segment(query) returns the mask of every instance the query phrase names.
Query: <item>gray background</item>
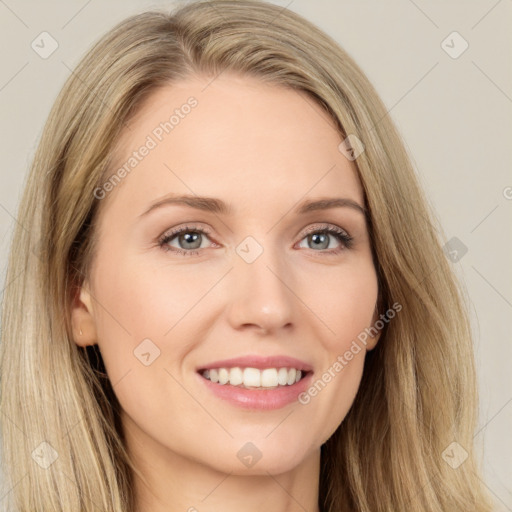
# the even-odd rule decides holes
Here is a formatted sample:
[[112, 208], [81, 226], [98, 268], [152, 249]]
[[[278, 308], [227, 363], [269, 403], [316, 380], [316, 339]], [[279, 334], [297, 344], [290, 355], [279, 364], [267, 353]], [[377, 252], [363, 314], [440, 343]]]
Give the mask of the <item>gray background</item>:
[[[512, 250], [510, 223], [512, 215], [511, 137], [512, 133], [512, 61], [511, 0], [435, 1], [413, 0], [308, 1], [304, 0], [273, 1], [303, 15], [335, 38], [355, 59], [375, 86], [404, 138], [423, 186], [442, 223], [448, 241], [456, 236], [468, 250], [453, 266], [471, 296], [481, 401], [480, 428], [474, 438], [484, 450], [485, 483], [497, 501], [497, 511], [512, 511], [512, 380], [511, 376]], [[173, 7], [177, 2], [73, 0], [30, 1], [24, 0], [0, 0], [0, 107], [2, 114], [0, 122], [1, 165], [0, 170], [0, 300], [5, 288], [5, 266], [21, 191], [45, 120], [60, 88], [85, 51], [105, 32], [126, 16], [150, 8]], [[57, 41], [58, 47], [48, 58], [42, 58], [31, 46], [45, 30]], [[464, 43], [451, 35], [456, 30], [470, 46], [455, 59], [444, 50], [458, 53]]]

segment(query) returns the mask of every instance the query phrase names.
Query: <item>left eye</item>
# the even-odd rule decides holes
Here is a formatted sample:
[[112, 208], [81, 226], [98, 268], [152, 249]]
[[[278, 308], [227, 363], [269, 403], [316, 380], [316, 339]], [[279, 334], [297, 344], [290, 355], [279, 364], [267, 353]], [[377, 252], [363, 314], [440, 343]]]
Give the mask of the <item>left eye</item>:
[[[185, 255], [193, 255], [200, 252], [196, 249], [200, 249], [203, 235], [208, 235], [208, 232], [202, 229], [185, 227], [186, 228], [181, 228], [169, 234], [164, 235], [159, 241], [160, 247], [167, 251], [173, 251]], [[168, 244], [175, 239], [180, 245], [176, 248]], [[183, 247], [179, 246], [183, 243]]]
[[[199, 253], [202, 248], [203, 237], [208, 238], [209, 232], [200, 228], [182, 227], [171, 233], [163, 235], [158, 243], [161, 248], [166, 251], [170, 251], [184, 255], [195, 255]], [[321, 249], [324, 254], [336, 254], [351, 247], [353, 239], [350, 235], [340, 228], [328, 226], [321, 228], [308, 231], [301, 240], [311, 241], [313, 247], [308, 243], [306, 248]], [[335, 238], [342, 247], [329, 248], [330, 242], [330, 238]], [[178, 242], [178, 247], [170, 245], [172, 242]], [[298, 247], [304, 247], [302, 244]]]
[[302, 239], [307, 241], [309, 239], [312, 243], [314, 247], [321, 249], [329, 249], [329, 237], [334, 238], [340, 243], [342, 247], [333, 248], [327, 253], [337, 253], [344, 249], [349, 249], [352, 245], [353, 239], [345, 231], [338, 228], [328, 227], [323, 229], [312, 231]]

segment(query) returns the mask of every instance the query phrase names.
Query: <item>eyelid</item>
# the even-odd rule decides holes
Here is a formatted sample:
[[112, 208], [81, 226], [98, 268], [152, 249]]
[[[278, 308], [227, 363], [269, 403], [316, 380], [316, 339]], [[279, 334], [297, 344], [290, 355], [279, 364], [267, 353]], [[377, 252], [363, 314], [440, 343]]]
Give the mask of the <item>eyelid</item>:
[[209, 235], [212, 233], [212, 230], [205, 225], [194, 223], [187, 223], [184, 225], [180, 226], [166, 230], [158, 239], [162, 239], [168, 236], [179, 233], [183, 231], [202, 231]]
[[333, 229], [342, 231], [348, 235], [350, 236], [349, 232], [345, 229], [341, 227], [334, 224], [323, 222], [325, 223], [314, 223], [303, 230], [300, 232], [307, 234], [311, 232], [321, 231], [324, 230], [332, 228]]
[[[180, 226], [166, 230], [163, 234], [158, 237], [159, 240], [166, 238], [166, 237], [174, 235], [184, 231], [204, 231], [205, 234], [210, 235], [212, 234], [212, 230], [208, 227], [199, 223], [186, 223], [186, 225]], [[303, 229], [299, 231], [299, 233], [295, 236], [299, 236], [302, 232], [303, 236], [312, 232], [320, 231], [331, 228], [342, 231], [347, 235], [350, 236], [350, 234], [347, 230], [336, 225], [323, 222], [325, 223], [314, 223]]]

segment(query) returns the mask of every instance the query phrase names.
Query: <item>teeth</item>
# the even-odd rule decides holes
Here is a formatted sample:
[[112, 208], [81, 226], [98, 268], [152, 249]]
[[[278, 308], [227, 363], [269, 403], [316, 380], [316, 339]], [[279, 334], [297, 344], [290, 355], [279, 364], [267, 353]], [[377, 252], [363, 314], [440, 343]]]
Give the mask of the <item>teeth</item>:
[[211, 369], [209, 372], [209, 378], [212, 382], [216, 383], [220, 382], [219, 381], [218, 371], [215, 369]]
[[228, 382], [230, 377], [229, 372], [226, 368], [220, 368], [218, 372], [219, 380], [219, 384], [223, 385], [227, 383]]
[[231, 368], [229, 374], [229, 383], [234, 386], [237, 386], [243, 383], [244, 379], [242, 370], [241, 369], [237, 367], [238, 368]]
[[261, 371], [257, 369], [253, 368], [245, 368], [243, 372], [243, 385], [247, 387], [260, 387], [261, 383]]
[[277, 376], [279, 385], [285, 385], [287, 384], [288, 376], [288, 370], [285, 368], [280, 368]]
[[278, 371], [274, 368], [270, 369], [264, 369], [261, 373], [261, 386], [264, 387], [274, 387], [278, 385], [277, 372]]
[[203, 377], [211, 381], [223, 385], [228, 384], [235, 386], [250, 388], [274, 388], [279, 386], [292, 385], [300, 380], [302, 376], [302, 371], [294, 368], [270, 368], [261, 370], [249, 367], [243, 369], [238, 366], [233, 368], [222, 368], [206, 370], [202, 373]]

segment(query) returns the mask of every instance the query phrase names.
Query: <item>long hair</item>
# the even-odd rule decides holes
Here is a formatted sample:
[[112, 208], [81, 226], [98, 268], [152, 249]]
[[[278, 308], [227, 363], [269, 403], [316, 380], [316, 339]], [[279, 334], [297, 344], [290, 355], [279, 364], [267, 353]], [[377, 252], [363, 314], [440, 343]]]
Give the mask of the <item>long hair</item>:
[[[171, 13], [155, 11], [130, 16], [112, 29], [93, 46], [69, 77], [50, 112], [25, 185], [9, 259], [3, 305], [0, 353], [2, 462], [8, 490], [7, 498], [18, 512], [92, 512], [103, 511], [134, 512], [133, 480], [136, 469], [126, 450], [119, 420], [119, 405], [97, 349], [79, 347], [72, 341], [71, 300], [88, 272], [95, 253], [96, 227], [100, 203], [94, 192], [112, 172], [111, 157], [122, 130], [152, 92], [196, 73], [214, 78], [228, 70], [305, 93], [331, 116], [342, 139], [354, 134], [364, 145], [364, 150], [354, 161], [364, 190], [372, 249], [379, 282], [379, 303], [383, 310], [398, 302], [403, 308], [387, 325], [376, 348], [367, 354], [361, 384], [349, 414], [321, 449], [319, 507], [324, 512], [418, 512], [491, 511], [491, 507], [482, 486], [473, 441], [477, 411], [475, 373], [467, 298], [443, 251], [443, 231], [424, 196], [400, 136], [377, 93], [358, 65], [334, 40], [294, 12], [257, 0], [211, 0], [190, 3]], [[455, 453], [460, 464], [449, 463]]]

